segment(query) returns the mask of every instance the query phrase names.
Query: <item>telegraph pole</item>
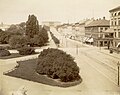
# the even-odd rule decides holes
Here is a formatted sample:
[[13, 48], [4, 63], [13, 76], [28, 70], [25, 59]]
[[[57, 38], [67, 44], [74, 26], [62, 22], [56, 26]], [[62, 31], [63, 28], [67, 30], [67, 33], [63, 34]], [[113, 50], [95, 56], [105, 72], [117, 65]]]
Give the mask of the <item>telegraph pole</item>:
[[119, 67], [120, 65], [119, 60], [117, 64], [118, 68], [118, 87], [119, 85]]

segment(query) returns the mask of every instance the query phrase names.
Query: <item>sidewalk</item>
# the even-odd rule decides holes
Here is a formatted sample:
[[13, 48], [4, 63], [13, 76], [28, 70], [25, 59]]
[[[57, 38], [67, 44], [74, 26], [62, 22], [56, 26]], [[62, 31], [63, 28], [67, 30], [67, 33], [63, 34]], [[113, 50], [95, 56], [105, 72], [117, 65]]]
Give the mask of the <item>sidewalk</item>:
[[110, 50], [104, 48], [100, 48], [102, 49], [98, 51], [107, 55], [111, 56], [120, 60], [120, 52], [119, 54], [115, 52], [111, 53], [110, 54]]

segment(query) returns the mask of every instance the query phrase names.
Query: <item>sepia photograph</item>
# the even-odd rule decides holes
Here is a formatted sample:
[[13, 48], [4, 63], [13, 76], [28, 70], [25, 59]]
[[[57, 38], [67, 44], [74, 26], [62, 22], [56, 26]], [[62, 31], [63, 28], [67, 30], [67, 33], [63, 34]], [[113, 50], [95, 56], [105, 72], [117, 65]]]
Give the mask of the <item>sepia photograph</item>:
[[0, 0], [0, 95], [120, 95], [120, 0]]

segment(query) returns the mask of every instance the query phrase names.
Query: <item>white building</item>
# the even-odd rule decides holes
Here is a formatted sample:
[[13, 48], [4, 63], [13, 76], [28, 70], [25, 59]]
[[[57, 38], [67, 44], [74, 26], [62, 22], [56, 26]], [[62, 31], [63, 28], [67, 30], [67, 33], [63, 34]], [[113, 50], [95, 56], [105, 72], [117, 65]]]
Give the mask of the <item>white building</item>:
[[1, 23], [0, 25], [0, 29], [4, 30], [3, 31], [7, 30], [10, 26], [10, 25], [5, 24]]
[[42, 24], [43, 27], [44, 25], [47, 26], [52, 27], [50, 26], [55, 27], [62, 24], [60, 23], [62, 22], [55, 21], [43, 21]]

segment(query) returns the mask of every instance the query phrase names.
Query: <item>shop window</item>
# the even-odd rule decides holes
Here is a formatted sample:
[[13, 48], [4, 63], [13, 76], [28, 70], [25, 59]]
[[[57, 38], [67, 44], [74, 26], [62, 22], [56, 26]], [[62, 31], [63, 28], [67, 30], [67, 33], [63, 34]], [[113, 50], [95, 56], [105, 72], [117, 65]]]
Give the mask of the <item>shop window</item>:
[[117, 25], [116, 21], [115, 20], [115, 25]]
[[118, 36], [120, 39], [120, 32], [118, 32]]
[[111, 21], [111, 25], [113, 26], [113, 21]]
[[120, 25], [120, 18], [118, 21], [118, 25]]

